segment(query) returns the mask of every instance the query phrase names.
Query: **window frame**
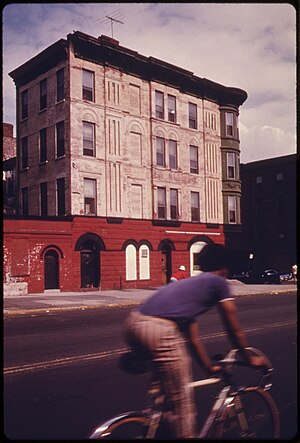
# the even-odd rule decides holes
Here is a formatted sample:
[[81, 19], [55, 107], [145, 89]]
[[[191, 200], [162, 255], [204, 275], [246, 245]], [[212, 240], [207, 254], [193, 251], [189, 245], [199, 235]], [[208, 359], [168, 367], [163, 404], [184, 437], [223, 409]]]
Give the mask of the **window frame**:
[[[199, 192], [193, 191], [191, 191], [191, 221], [194, 222], [200, 222], [200, 196]], [[197, 206], [193, 206], [193, 195], [197, 200]]]
[[[95, 75], [94, 71], [89, 70], [85, 69], [82, 69], [82, 99], [86, 101], [93, 102], [95, 102]], [[91, 80], [92, 86], [90, 86], [89, 82], [86, 82], [85, 75], [89, 75], [91, 76]]]
[[[96, 134], [95, 135], [96, 126], [93, 122], [83, 121], [82, 128], [83, 151], [84, 156], [92, 157], [96, 157], [96, 148], [95, 144]], [[86, 137], [85, 131], [84, 128], [85, 126], [87, 129], [87, 125], [91, 130], [92, 128], [92, 139]], [[86, 144], [88, 142], [92, 144], [92, 148], [85, 146], [85, 142]]]
[[21, 170], [27, 169], [28, 167], [28, 137], [26, 136], [21, 138]]
[[39, 153], [40, 157], [39, 160], [40, 164], [46, 163], [48, 161], [47, 156], [47, 128], [41, 128], [39, 134]]
[[[178, 189], [172, 188], [170, 188], [170, 219], [173, 220], [178, 220], [179, 215], [178, 198]], [[176, 201], [175, 204], [173, 204], [174, 196]]]
[[56, 73], [56, 102], [60, 102], [64, 100], [65, 98], [64, 78], [64, 68], [60, 68]]
[[[84, 215], [88, 215], [93, 216], [97, 215], [97, 179], [90, 178], [86, 177], [84, 177], [83, 182], [83, 187], [84, 207]], [[85, 183], [87, 183], [88, 182], [93, 183], [93, 190], [94, 196], [87, 196], [85, 191], [86, 191]], [[86, 209], [86, 205], [90, 205], [91, 208], [92, 206], [93, 211], [91, 212], [87, 212]]]
[[65, 154], [65, 145], [64, 126], [64, 120], [61, 121], [56, 123], [56, 158], [59, 158], [64, 156]]
[[23, 91], [22, 90], [21, 97], [21, 119], [24, 120], [28, 118], [28, 89], [27, 89]]
[[[157, 187], [157, 214], [159, 219], [164, 219], [164, 221], [167, 217], [166, 197], [166, 188], [164, 187]], [[162, 198], [163, 202], [161, 201], [161, 197], [164, 197]]]
[[[198, 146], [194, 145], [189, 145], [190, 151], [190, 173], [195, 174], [199, 174], [199, 151]], [[195, 152], [196, 154], [196, 160], [194, 159], [192, 159], [192, 152]], [[196, 167], [192, 167], [192, 162], [196, 163]]]
[[[237, 159], [236, 155], [238, 154], [231, 152], [227, 152], [226, 158], [227, 162], [227, 179], [236, 179], [237, 177], [237, 170], [236, 165]], [[230, 160], [231, 158], [231, 162]]]
[[43, 216], [48, 216], [48, 183], [46, 182], [41, 182], [40, 185], [40, 215]]
[[[194, 103], [188, 102], [188, 108], [189, 124], [189, 128], [192, 129], [197, 129], [197, 105]], [[194, 111], [194, 112], [192, 111], [193, 109]], [[195, 114], [195, 115], [192, 114], [196, 113]]]
[[61, 177], [56, 180], [56, 185], [57, 205], [57, 215], [60, 216], [64, 216], [66, 213], [66, 207], [65, 202], [66, 204], [65, 181], [65, 177]]
[[[227, 202], [228, 200], [228, 223], [231, 224], [237, 224], [237, 197], [235, 196], [228, 196]], [[232, 220], [231, 215], [234, 215], [234, 217]], [[232, 205], [233, 201], [235, 203]]]
[[225, 126], [226, 136], [230, 137], [234, 137], [234, 113], [232, 112], [225, 112]]
[[165, 115], [164, 108], [164, 93], [160, 91], [156, 90], [155, 91], [155, 117], [158, 119], [164, 120], [164, 113]]
[[169, 145], [169, 168], [173, 170], [177, 170], [178, 168], [178, 152], [177, 141], [173, 139], [170, 139], [168, 143]]
[[166, 165], [166, 161], [165, 163], [166, 158], [165, 157], [166, 151], [166, 147], [165, 138], [156, 136], [156, 166], [159, 166], [164, 168]]
[[[176, 96], [169, 94], [167, 95], [168, 111], [168, 121], [174, 123], [176, 123]], [[173, 104], [172, 102], [173, 100]]]
[[46, 110], [47, 108], [47, 78], [42, 80], [41, 80], [39, 84], [40, 86], [40, 111]]

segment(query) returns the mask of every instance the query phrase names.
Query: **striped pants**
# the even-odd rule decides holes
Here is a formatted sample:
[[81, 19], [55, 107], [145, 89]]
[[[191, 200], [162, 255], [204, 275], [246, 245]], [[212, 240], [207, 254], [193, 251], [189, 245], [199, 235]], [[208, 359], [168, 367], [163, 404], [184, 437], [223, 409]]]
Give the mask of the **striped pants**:
[[135, 311], [130, 313], [125, 325], [125, 331], [128, 344], [134, 349], [140, 349], [150, 351], [161, 386], [166, 398], [166, 403], [168, 406], [168, 413], [166, 417], [173, 430], [174, 430], [177, 438], [191, 438], [195, 437], [195, 413], [194, 390], [187, 385], [192, 380], [191, 359], [184, 342], [184, 338], [180, 332], [175, 322], [157, 317], [147, 316]]

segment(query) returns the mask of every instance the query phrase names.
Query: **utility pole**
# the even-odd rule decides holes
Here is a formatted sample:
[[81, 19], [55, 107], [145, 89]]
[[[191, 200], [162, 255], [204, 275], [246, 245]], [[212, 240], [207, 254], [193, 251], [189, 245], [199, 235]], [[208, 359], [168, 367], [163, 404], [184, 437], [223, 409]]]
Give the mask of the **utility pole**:
[[123, 22], [112, 17], [108, 16], [105, 17], [111, 21], [111, 27], [112, 39], [113, 37], [113, 22], [120, 23], [120, 24], [124, 24]]

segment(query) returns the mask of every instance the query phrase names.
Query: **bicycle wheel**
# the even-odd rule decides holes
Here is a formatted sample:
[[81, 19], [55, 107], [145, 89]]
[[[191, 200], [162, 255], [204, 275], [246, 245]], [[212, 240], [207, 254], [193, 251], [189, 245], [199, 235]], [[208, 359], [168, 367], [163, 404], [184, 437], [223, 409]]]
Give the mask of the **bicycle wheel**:
[[269, 393], [259, 388], [254, 387], [252, 388], [247, 388], [234, 397], [233, 401], [226, 407], [217, 421], [215, 436], [218, 438], [231, 440], [240, 439], [256, 439], [265, 440], [279, 438], [280, 431], [278, 411], [274, 401]]
[[93, 432], [89, 438], [92, 439], [123, 440], [144, 439], [147, 433], [148, 427], [147, 422], [147, 418], [143, 416], [133, 415], [121, 417], [113, 419], [106, 423], [102, 425]]

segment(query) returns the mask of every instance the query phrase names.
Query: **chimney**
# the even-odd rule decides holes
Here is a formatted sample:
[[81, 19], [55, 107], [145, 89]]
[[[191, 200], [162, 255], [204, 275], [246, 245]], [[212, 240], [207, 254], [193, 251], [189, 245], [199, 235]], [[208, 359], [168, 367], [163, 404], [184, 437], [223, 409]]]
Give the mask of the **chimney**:
[[98, 37], [98, 39], [100, 42], [100, 43], [112, 46], [117, 46], [119, 45], [119, 41], [114, 39], [114, 38], [104, 35], [102, 35]]

